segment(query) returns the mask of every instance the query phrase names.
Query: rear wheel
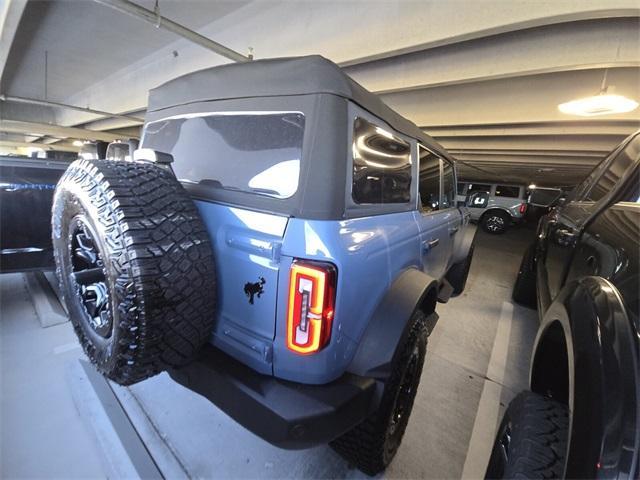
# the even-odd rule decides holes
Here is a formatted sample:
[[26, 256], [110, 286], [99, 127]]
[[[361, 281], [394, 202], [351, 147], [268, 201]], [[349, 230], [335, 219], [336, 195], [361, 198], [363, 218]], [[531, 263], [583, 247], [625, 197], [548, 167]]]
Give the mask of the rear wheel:
[[511, 216], [507, 213], [500, 210], [486, 212], [483, 216], [480, 223], [482, 228], [487, 232], [493, 234], [502, 234], [507, 230], [511, 222]]
[[426, 353], [427, 341], [426, 315], [418, 309], [413, 315], [410, 321], [411, 329], [399, 357], [396, 361], [390, 378], [386, 383], [380, 405], [376, 411], [362, 423], [329, 444], [347, 460], [368, 475], [375, 475], [385, 469], [391, 462], [397, 452], [408, 423], [419, 384]]
[[168, 368], [184, 365], [192, 359], [211, 334], [215, 309], [215, 276], [211, 245], [206, 231], [193, 203], [186, 192], [169, 171], [148, 163], [95, 160], [78, 160], [70, 166], [56, 187], [52, 219], [53, 241], [56, 271], [72, 323], [80, 342], [91, 361], [107, 377], [123, 385], [135, 383]]
[[510, 404], [501, 423], [492, 451], [486, 475], [488, 479], [505, 479], [518, 478], [525, 479], [562, 478], [567, 448], [569, 417], [567, 406], [551, 399], [529, 391], [520, 393]]

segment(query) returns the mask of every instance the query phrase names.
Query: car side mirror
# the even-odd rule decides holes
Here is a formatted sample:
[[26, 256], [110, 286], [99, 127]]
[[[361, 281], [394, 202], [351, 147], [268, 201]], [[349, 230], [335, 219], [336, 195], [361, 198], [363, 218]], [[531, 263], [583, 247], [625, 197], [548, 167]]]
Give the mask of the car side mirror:
[[148, 148], [140, 148], [135, 150], [133, 156], [134, 160], [139, 161], [144, 161], [156, 163], [162, 165], [167, 165], [173, 163], [173, 156], [167, 153], [161, 152]]
[[480, 208], [482, 209], [487, 207], [489, 200], [490, 196], [488, 192], [473, 192], [466, 197], [465, 205], [469, 208]]

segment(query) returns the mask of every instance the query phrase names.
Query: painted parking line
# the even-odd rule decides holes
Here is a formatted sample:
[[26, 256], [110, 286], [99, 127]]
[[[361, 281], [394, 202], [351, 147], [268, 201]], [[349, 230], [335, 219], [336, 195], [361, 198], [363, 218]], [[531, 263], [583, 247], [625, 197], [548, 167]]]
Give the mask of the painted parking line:
[[513, 314], [513, 305], [507, 302], [503, 302], [500, 316], [484, 384], [480, 399], [464, 466], [461, 479], [475, 479], [484, 477], [499, 420], [502, 389], [507, 359]]

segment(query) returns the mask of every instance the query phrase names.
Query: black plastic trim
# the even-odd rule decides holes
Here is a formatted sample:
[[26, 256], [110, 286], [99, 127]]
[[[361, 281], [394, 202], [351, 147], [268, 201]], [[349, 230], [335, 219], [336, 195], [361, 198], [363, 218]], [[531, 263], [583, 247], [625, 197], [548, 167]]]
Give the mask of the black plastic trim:
[[169, 371], [170, 376], [177, 382], [206, 398], [244, 427], [273, 445], [288, 449], [302, 449], [329, 442], [363, 421], [369, 414], [375, 410], [377, 399], [374, 395], [377, 383], [374, 379], [348, 374], [331, 383], [323, 385], [308, 385], [291, 382], [260, 374], [212, 346], [207, 344], [197, 360], [185, 367]]
[[430, 334], [438, 319], [435, 308], [439, 290], [439, 281], [414, 268], [408, 268], [393, 283], [376, 309], [360, 341], [359, 346], [347, 371], [365, 377], [372, 377], [382, 381], [386, 380], [391, 373], [391, 367], [398, 353], [398, 347], [401, 346], [408, 333], [408, 323], [416, 309], [422, 308], [427, 316], [427, 324]]

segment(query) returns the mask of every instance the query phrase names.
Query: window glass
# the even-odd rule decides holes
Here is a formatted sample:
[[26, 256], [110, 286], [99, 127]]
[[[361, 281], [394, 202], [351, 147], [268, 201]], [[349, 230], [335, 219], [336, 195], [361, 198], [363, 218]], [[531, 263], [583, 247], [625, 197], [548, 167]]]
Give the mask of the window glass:
[[519, 198], [520, 194], [520, 190], [519, 187], [510, 186], [496, 185], [495, 197], [500, 197]]
[[628, 169], [634, 165], [639, 154], [640, 141], [636, 142], [633, 141], [613, 159], [604, 172], [585, 196], [584, 201], [590, 201], [597, 202], [611, 191], [628, 170]]
[[129, 161], [131, 160], [129, 144], [127, 143], [117, 143], [113, 142], [115, 143], [110, 143], [107, 149], [106, 157], [108, 160], [123, 161]]
[[456, 202], [455, 197], [455, 182], [454, 169], [452, 164], [446, 160], [442, 160], [443, 164], [443, 189], [442, 208], [449, 208], [455, 206]]
[[481, 184], [473, 183], [469, 185], [467, 193], [468, 194], [470, 194], [476, 192], [485, 192], [490, 193], [491, 189], [491, 185], [485, 184]]
[[430, 212], [438, 210], [440, 205], [440, 198], [439, 194], [440, 188], [440, 158], [424, 148], [419, 148], [420, 155], [419, 172], [419, 190], [422, 209], [425, 212]]
[[303, 114], [298, 112], [272, 113], [236, 113], [192, 114], [149, 123], [145, 128], [143, 147], [171, 154], [174, 159], [172, 167], [177, 178], [183, 182], [200, 184], [222, 189], [240, 191], [284, 199], [294, 195], [298, 187], [305, 119]]
[[408, 203], [410, 199], [411, 179], [411, 148], [409, 143], [386, 130], [362, 118], [356, 118], [354, 125], [353, 144], [353, 175], [352, 196], [354, 201], [359, 204]]

